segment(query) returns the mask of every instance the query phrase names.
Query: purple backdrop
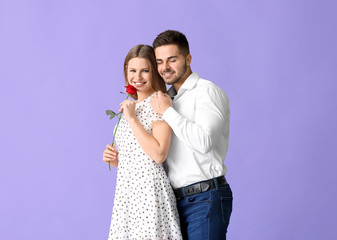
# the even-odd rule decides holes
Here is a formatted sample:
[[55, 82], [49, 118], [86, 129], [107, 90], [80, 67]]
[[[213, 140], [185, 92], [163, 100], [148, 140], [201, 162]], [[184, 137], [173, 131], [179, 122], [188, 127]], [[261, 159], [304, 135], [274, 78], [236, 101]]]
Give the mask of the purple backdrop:
[[337, 2], [332, 0], [226, 1], [160, 1], [96, 1], [92, 0], [70, 1], [18, 1], [0, 1], [0, 101], [1, 113], [0, 124], [1, 172], [0, 239], [51, 239], [106, 239], [112, 211], [116, 171], [109, 172], [102, 160], [102, 153], [106, 144], [111, 142], [115, 122], [108, 120], [104, 111], [109, 108], [117, 109], [124, 97], [118, 93], [123, 89], [122, 63], [128, 50], [138, 43], [151, 44], [157, 34], [167, 29], [176, 29], [185, 33], [190, 42], [193, 70], [222, 87], [229, 96], [231, 103], [231, 130], [229, 151], [226, 160], [229, 171], [227, 177], [234, 192], [234, 208], [227, 239], [239, 240], [318, 239], [337, 239], [335, 215], [337, 215], [336, 160], [336, 130], [337, 31]]

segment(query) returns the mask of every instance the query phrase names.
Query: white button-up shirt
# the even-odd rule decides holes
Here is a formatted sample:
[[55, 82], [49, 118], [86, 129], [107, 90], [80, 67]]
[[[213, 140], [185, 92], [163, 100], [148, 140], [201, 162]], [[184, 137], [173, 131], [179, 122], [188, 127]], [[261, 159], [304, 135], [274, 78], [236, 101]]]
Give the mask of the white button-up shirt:
[[[163, 115], [164, 120], [170, 125], [173, 131], [170, 148], [166, 161], [166, 169], [173, 188], [179, 188], [197, 182], [217, 177], [226, 174], [227, 170], [224, 161], [228, 148], [229, 128], [230, 113], [228, 97], [223, 90], [211, 82], [200, 78], [198, 74], [194, 72], [187, 78], [174, 97], [173, 102], [173, 107], [168, 108]], [[170, 96], [175, 95], [175, 91], [172, 85], [168, 92]]]

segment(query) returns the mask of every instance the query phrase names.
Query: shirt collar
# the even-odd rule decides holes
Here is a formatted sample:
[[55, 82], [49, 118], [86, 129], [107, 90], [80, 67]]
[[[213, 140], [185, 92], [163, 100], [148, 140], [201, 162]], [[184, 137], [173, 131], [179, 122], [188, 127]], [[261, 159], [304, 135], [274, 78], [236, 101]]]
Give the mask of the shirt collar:
[[180, 88], [177, 93], [173, 86], [170, 87], [168, 91], [168, 93], [171, 98], [175, 97], [177, 99], [184, 91], [188, 89], [192, 89], [200, 78], [197, 72], [193, 72], [185, 81]]
[[196, 83], [199, 79], [200, 78], [197, 72], [193, 72], [185, 81], [182, 85], [179, 90], [178, 93], [180, 90], [181, 89], [192, 89]]

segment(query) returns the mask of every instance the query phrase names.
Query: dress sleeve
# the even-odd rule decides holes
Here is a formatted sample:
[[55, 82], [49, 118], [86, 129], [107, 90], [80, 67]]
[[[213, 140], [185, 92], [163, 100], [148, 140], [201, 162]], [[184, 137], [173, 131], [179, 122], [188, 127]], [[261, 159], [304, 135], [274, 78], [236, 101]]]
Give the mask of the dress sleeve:
[[157, 113], [155, 113], [152, 109], [152, 114], [151, 112], [152, 117], [151, 121], [153, 122], [154, 121], [164, 121], [164, 120], [161, 114]]

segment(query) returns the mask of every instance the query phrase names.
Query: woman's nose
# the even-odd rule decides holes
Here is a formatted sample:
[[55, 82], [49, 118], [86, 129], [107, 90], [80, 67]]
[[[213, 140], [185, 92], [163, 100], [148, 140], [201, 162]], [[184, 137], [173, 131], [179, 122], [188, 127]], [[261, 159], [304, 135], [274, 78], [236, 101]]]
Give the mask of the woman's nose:
[[137, 80], [138, 79], [142, 79], [142, 73], [139, 71], [136, 75]]

